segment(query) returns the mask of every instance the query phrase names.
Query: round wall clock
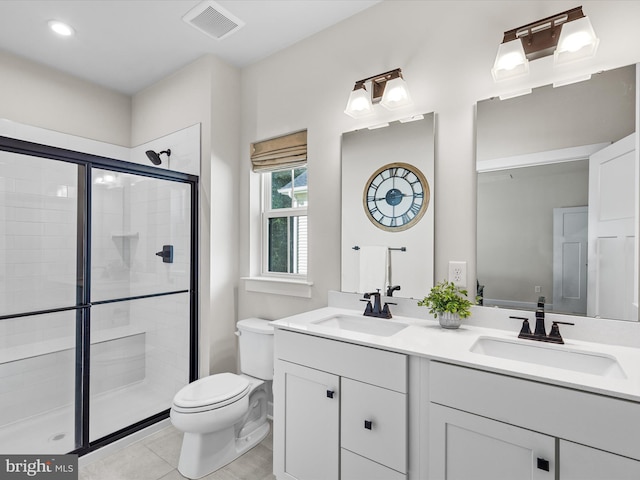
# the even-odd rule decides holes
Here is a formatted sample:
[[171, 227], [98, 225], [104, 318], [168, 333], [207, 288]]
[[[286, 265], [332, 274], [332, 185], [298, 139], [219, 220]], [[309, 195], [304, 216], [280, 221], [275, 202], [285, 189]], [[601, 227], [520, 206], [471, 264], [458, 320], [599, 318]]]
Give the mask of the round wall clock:
[[422, 218], [428, 207], [430, 199], [430, 189], [426, 178], [419, 169], [409, 164], [397, 162], [383, 166], [374, 172], [365, 185], [363, 196], [363, 205], [368, 218], [377, 227], [383, 230], [396, 232], [405, 230], [413, 226]]

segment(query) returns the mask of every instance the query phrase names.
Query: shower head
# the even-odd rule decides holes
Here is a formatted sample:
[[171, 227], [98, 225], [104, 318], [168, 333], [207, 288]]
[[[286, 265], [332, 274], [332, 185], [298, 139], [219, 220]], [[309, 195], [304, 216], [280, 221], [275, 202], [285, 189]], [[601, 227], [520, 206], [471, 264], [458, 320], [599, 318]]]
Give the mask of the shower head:
[[169, 158], [171, 154], [171, 150], [167, 148], [167, 150], [156, 153], [156, 152], [152, 150], [148, 150], [147, 149], [146, 154], [150, 161], [155, 165], [160, 165], [161, 163], [160, 155], [165, 154], [167, 154], [168, 159]]

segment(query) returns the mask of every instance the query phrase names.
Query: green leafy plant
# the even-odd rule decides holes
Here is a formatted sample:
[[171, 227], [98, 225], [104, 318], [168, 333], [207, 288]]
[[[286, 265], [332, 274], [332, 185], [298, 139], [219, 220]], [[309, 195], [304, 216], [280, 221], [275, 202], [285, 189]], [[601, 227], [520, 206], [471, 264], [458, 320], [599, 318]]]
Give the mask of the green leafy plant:
[[470, 316], [471, 312], [470, 308], [473, 304], [467, 299], [468, 290], [458, 288], [454, 283], [443, 280], [432, 288], [428, 296], [424, 297], [424, 299], [418, 302], [418, 306], [424, 306], [429, 308], [429, 313], [433, 314], [436, 319], [439, 314], [446, 312], [457, 314], [462, 318], [466, 318]]

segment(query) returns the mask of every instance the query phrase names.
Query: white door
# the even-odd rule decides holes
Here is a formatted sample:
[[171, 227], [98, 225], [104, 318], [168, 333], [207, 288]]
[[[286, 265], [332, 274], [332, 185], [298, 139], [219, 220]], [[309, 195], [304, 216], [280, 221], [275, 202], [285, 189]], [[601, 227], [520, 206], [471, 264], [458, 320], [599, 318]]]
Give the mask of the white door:
[[429, 479], [445, 480], [554, 480], [556, 467], [555, 454], [555, 438], [476, 415], [431, 403], [430, 408]]
[[339, 377], [328, 373], [283, 361], [276, 360], [274, 387], [275, 426], [274, 433], [274, 471], [278, 479], [315, 480], [337, 480], [339, 476]]
[[637, 303], [637, 281], [635, 269], [635, 240], [636, 222], [635, 211], [637, 164], [635, 148], [635, 133], [591, 155], [589, 168], [588, 287], [588, 315], [617, 319], [636, 320], [638, 316]]
[[554, 208], [553, 213], [553, 311], [586, 315], [587, 307], [587, 245], [588, 207], [582, 206], [580, 207]]
[[629, 458], [566, 441], [560, 439], [560, 479], [565, 480], [637, 480], [640, 476], [640, 462]]

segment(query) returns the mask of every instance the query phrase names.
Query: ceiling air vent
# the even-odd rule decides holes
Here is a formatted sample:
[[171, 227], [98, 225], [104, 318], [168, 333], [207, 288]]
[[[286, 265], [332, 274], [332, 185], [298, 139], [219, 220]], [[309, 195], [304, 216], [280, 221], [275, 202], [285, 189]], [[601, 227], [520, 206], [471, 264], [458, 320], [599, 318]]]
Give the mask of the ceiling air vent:
[[245, 23], [226, 10], [214, 1], [203, 1], [183, 16], [183, 20], [207, 35], [219, 40], [225, 38], [241, 28]]

